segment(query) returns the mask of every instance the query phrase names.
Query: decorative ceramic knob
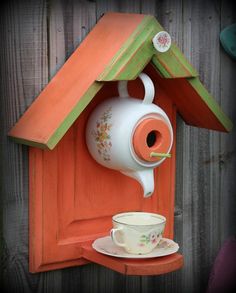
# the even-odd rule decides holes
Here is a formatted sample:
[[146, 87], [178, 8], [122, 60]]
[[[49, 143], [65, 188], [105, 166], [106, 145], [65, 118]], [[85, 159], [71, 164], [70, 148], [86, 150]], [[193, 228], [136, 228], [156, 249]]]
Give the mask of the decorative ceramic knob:
[[165, 31], [160, 31], [153, 37], [152, 41], [155, 48], [158, 52], [164, 52], [168, 51], [171, 46], [171, 36]]

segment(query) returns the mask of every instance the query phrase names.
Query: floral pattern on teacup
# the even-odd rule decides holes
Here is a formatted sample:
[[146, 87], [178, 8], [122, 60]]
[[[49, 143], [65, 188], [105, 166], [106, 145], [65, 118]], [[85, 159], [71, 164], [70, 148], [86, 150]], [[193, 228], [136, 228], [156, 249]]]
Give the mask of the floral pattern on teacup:
[[158, 245], [158, 249], [159, 248], [165, 249], [172, 248], [176, 245], [175, 244], [174, 242], [170, 242], [170, 240], [166, 241], [168, 240], [165, 240], [161, 239]]
[[97, 150], [99, 154], [100, 155], [101, 155], [104, 161], [109, 161], [111, 160], [110, 155], [110, 150], [112, 146], [111, 138], [110, 133], [109, 133], [112, 126], [112, 124], [108, 121], [111, 119], [112, 115], [112, 107], [110, 107], [105, 111], [104, 111], [102, 115], [98, 121], [96, 121], [96, 128], [92, 132], [93, 137], [95, 138]]
[[158, 242], [158, 238], [161, 236], [155, 232], [152, 232], [147, 235], [144, 234], [140, 237], [138, 245], [142, 247], [149, 244], [156, 244]]

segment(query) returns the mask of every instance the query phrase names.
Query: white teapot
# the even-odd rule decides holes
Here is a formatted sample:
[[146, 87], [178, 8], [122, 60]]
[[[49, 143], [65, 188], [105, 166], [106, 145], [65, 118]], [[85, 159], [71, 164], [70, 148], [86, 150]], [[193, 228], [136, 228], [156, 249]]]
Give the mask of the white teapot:
[[173, 130], [169, 119], [165, 112], [158, 106], [152, 103], [154, 98], [154, 86], [152, 81], [147, 74], [142, 73], [138, 76], [143, 82], [145, 90], [145, 95], [143, 100], [130, 97], [127, 88], [127, 81], [118, 81], [118, 87], [119, 97], [114, 97], [106, 100], [97, 106], [91, 114], [87, 123], [86, 132], [86, 141], [88, 149], [93, 158], [100, 164], [108, 168], [117, 170], [126, 175], [135, 179], [142, 185], [144, 192], [144, 197], [150, 196], [154, 190], [154, 180], [153, 169], [158, 166], [168, 157], [173, 143]]

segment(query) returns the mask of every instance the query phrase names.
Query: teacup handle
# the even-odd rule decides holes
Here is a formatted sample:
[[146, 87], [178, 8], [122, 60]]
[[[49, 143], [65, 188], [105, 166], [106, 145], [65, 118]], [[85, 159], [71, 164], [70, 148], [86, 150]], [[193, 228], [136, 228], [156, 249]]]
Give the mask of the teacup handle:
[[112, 241], [118, 246], [123, 247], [127, 246], [125, 244], [118, 241], [117, 241], [116, 237], [116, 233], [121, 231], [124, 229], [121, 227], [119, 228], [115, 228], [111, 229], [110, 236], [111, 234]]
[[[144, 86], [145, 92], [144, 98], [143, 100], [143, 104], [151, 104], [153, 101], [155, 93], [154, 85], [151, 79], [147, 74], [143, 73], [141, 73], [138, 77], [140, 78]], [[128, 81], [124, 80], [126, 81], [119, 81], [118, 84], [118, 92], [120, 97], [125, 98], [130, 97], [128, 92], [127, 85]]]

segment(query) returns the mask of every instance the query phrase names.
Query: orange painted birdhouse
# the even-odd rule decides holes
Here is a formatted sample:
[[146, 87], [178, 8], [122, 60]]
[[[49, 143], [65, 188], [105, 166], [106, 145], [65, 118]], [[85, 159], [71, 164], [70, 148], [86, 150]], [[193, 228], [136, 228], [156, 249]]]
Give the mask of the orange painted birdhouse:
[[36, 272], [80, 265], [90, 262], [94, 262], [128, 275], [158, 275], [179, 269], [183, 264], [183, 256], [178, 253], [154, 258], [121, 258], [99, 253], [93, 249], [92, 244], [94, 240], [108, 235], [112, 225], [112, 215], [128, 211], [141, 211], [157, 213], [167, 218], [164, 237], [172, 239], [174, 223], [175, 156], [176, 134], [176, 113], [178, 112], [187, 124], [199, 127], [228, 132], [233, 125], [200, 81], [197, 73], [153, 16], [136, 14], [107, 13], [99, 21], [81, 44], [52, 79], [8, 134], [18, 142], [29, 145], [30, 223], [30, 272]]

